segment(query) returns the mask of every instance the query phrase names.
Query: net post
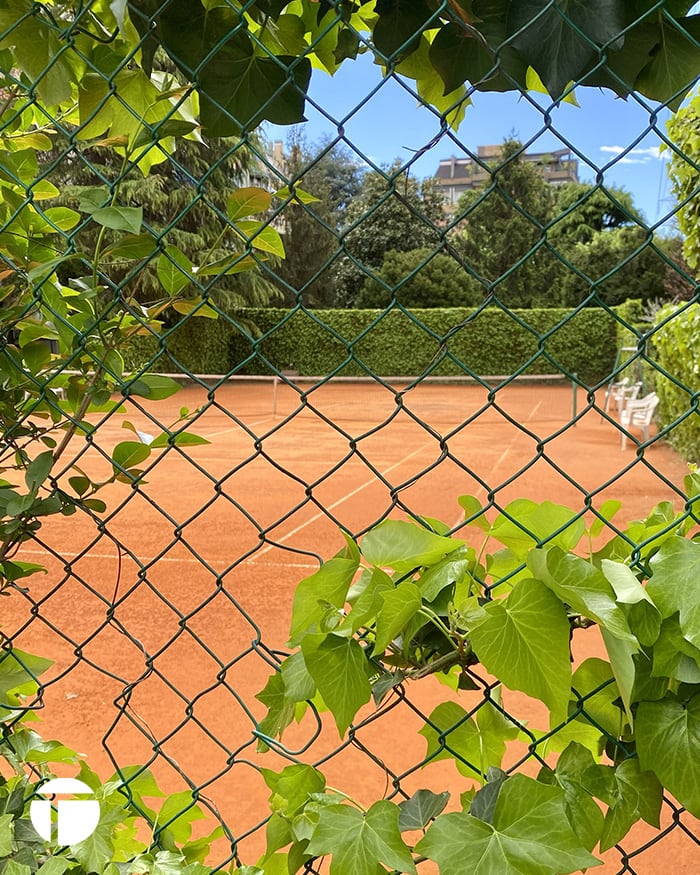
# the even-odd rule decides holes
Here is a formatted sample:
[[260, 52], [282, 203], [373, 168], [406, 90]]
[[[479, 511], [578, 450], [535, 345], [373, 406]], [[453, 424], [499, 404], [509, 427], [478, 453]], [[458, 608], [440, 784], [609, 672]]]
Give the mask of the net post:
[[273, 386], [273, 408], [272, 412], [273, 416], [277, 416], [277, 406], [278, 388], [279, 378], [277, 374], [274, 374], [272, 378]]
[[575, 372], [571, 374], [572, 392], [572, 419], [573, 427], [576, 428], [577, 406], [577, 373]]

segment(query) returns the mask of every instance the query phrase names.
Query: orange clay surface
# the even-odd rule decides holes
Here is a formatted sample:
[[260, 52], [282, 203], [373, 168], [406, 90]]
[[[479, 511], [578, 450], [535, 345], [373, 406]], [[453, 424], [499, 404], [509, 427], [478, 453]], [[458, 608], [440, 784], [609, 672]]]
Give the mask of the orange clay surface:
[[[55, 659], [44, 692], [40, 731], [83, 752], [104, 780], [119, 766], [147, 762], [168, 792], [187, 788], [183, 773], [239, 840], [242, 862], [253, 863], [262, 850], [269, 792], [257, 768], [281, 769], [288, 761], [277, 752], [258, 753], [252, 729], [265, 710], [255, 698], [270, 672], [265, 649], [284, 651], [295, 585], [344, 545], [338, 526], [358, 534], [389, 512], [401, 517], [403, 508], [456, 525], [464, 518], [456, 499], [465, 492], [502, 506], [519, 497], [558, 502], [578, 510], [613, 497], [624, 502], [617, 524], [645, 515], [656, 502], [678, 497], [686, 465], [660, 440], [638, 457], [634, 440], [622, 452], [618, 431], [579, 390], [577, 427], [569, 427], [573, 394], [567, 385], [516, 385], [498, 390], [492, 406], [483, 387], [429, 384], [397, 396], [383, 387], [339, 382], [323, 388], [279, 386], [275, 416], [270, 382], [229, 383], [213, 392], [190, 385], [168, 400], [150, 404], [134, 398], [97, 428], [92, 447], [75, 438], [63, 462], [74, 459], [94, 477], [108, 477], [111, 469], [104, 452], [134, 435], [122, 427], [125, 420], [151, 435], [176, 419], [181, 406], [204, 411], [189, 429], [209, 439], [209, 445], [154, 452], [142, 491], [118, 483], [101, 493], [109, 505], [100, 525], [82, 515], [48, 521], [20, 558], [46, 564], [49, 574], [32, 577], [26, 598], [19, 592], [3, 600], [2, 629], [18, 647]], [[382, 712], [321, 766], [331, 784], [366, 804], [391, 793], [397, 777], [408, 794], [421, 787], [452, 791], [451, 809], [459, 807], [459, 794], [471, 785], [448, 759], [417, 769], [425, 753], [421, 718], [447, 696], [457, 696], [466, 709], [479, 702], [480, 693], [454, 693], [431, 677], [407, 687], [407, 699]], [[681, 826], [644, 851], [655, 831], [644, 826], [622, 842], [636, 875], [690, 875], [700, 869], [697, 845]], [[533, 728], [548, 728], [543, 705], [504, 690], [505, 707]], [[298, 758], [315, 764], [339, 747], [333, 722], [324, 718], [322, 732]], [[314, 738], [316, 725], [310, 713], [284, 736], [285, 745], [299, 752]], [[576, 659], [602, 653], [595, 628], [577, 635]], [[629, 871], [615, 848], [596, 871], [610, 875]], [[700, 824], [686, 813], [681, 823], [700, 836]], [[523, 754], [516, 742], [506, 754], [505, 766]], [[471, 528], [464, 535], [476, 546], [481, 533]], [[663, 827], [672, 823], [672, 808], [664, 805]], [[225, 859], [231, 848], [220, 842], [217, 862]]]

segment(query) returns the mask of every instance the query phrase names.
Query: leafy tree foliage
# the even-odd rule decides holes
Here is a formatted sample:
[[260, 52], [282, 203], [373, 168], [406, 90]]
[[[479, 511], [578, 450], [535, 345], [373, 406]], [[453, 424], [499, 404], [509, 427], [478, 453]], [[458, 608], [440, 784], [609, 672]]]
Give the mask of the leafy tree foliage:
[[458, 202], [455, 247], [466, 263], [481, 277], [500, 301], [511, 307], [545, 306], [557, 268], [557, 260], [543, 243], [545, 230], [552, 212], [553, 195], [552, 189], [533, 165], [523, 160], [523, 145], [511, 137], [505, 141], [491, 181], [477, 189], [463, 193]]
[[344, 255], [337, 262], [336, 274], [340, 295], [337, 303], [341, 306], [355, 306], [366, 279], [382, 268], [386, 253], [390, 251], [405, 252], [425, 248], [439, 248], [444, 242], [444, 223], [443, 198], [432, 179], [420, 182], [408, 175], [397, 160], [389, 169], [364, 174], [360, 192], [348, 207], [342, 238]]
[[680, 230], [685, 235], [684, 256], [689, 266], [694, 270], [700, 269], [700, 200], [697, 195], [700, 182], [700, 94], [696, 94], [690, 102], [668, 121], [667, 126], [668, 132], [673, 144], [669, 151], [670, 158], [669, 171], [672, 183], [672, 189], [679, 203], [679, 209], [676, 213]]
[[[229, 232], [227, 214], [228, 198], [237, 187], [261, 181], [267, 188], [270, 183], [266, 169], [258, 157], [267, 147], [262, 137], [252, 134], [244, 140], [207, 138], [192, 134], [174, 139], [171, 154], [164, 151], [147, 168], [135, 162], [125, 168], [123, 158], [109, 145], [69, 145], [60, 137], [48, 156], [53, 169], [48, 178], [61, 191], [54, 203], [76, 209], [86, 189], [101, 185], [103, 181], [119, 177], [122, 204], [142, 210], [145, 225], [156, 238], [167, 237], [168, 243], [176, 246], [194, 263], [205, 253], [209, 261], [223, 259], [243, 250], [242, 240]], [[264, 272], [259, 269], [220, 277], [209, 288], [210, 296], [222, 310], [232, 312], [243, 307], [266, 306], [279, 301], [280, 294]], [[157, 299], [162, 288], [154, 262], [144, 266], [131, 281], [137, 299], [145, 303]], [[72, 237], [76, 252], [93, 253], [100, 233], [104, 244], [114, 242], [119, 234], [113, 229], [100, 230], [94, 223], [82, 225]], [[112, 265], [111, 278], [114, 283], [123, 282], [130, 272], [130, 264], [122, 259]], [[166, 68], [173, 68], [167, 58], [160, 59]], [[67, 265], [62, 273], [70, 272], [72, 265]]]
[[313, 196], [308, 202], [290, 205], [284, 212], [283, 223], [287, 257], [275, 270], [287, 303], [295, 302], [298, 294], [311, 306], [334, 306], [338, 296], [337, 279], [332, 263], [340, 245], [339, 234], [350, 204], [361, 191], [360, 168], [348, 150], [327, 140], [316, 144], [308, 143], [300, 129], [295, 129], [287, 142], [288, 155], [284, 170], [291, 183]]
[[484, 286], [466, 271], [463, 265], [452, 254], [422, 248], [406, 252], [391, 250], [386, 253], [381, 267], [376, 274], [376, 278], [367, 279], [356, 301], [356, 306], [360, 308], [383, 308], [395, 299], [405, 307], [474, 307], [479, 305], [485, 296]]
[[624, 190], [569, 182], [555, 189], [547, 183], [534, 165], [523, 160], [522, 147], [518, 140], [510, 139], [503, 144], [501, 157], [493, 170], [492, 181], [463, 195], [458, 203], [455, 247], [467, 264], [487, 282], [498, 300], [510, 307], [556, 306], [573, 307], [589, 299], [591, 304], [617, 304], [630, 297], [648, 299], [663, 296], [667, 265], [651, 234], [637, 224], [644, 221], [634, 205], [630, 194]]

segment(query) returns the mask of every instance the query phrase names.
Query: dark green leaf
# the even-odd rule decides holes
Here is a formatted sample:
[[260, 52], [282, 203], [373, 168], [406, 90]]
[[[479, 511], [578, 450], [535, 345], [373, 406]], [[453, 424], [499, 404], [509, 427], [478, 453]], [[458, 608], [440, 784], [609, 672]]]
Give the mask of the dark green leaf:
[[12, 650], [6, 651], [0, 657], [0, 697], [5, 699], [7, 694], [19, 687], [23, 687], [28, 684], [33, 686], [39, 678], [54, 662], [14, 648]]
[[128, 394], [144, 397], [151, 400], [163, 400], [171, 396], [180, 390], [180, 385], [173, 379], [165, 376], [153, 374], [143, 374], [128, 387]]
[[511, 5], [510, 30], [513, 44], [538, 74], [552, 97], [558, 99], [568, 84], [577, 79], [596, 56], [596, 46], [606, 45], [609, 50], [620, 49], [622, 42], [620, 35], [626, 24], [623, 4], [617, 0], [593, 0], [583, 3], [578, 0], [557, 0], [556, 4], [548, 0], [522, 0]]
[[155, 438], [150, 444], [150, 448], [157, 448], [171, 446], [189, 446], [210, 444], [210, 441], [196, 434], [183, 431], [174, 433], [165, 432]]
[[700, 39], [700, 14], [679, 20], [678, 24], [669, 22], [665, 17], [660, 17], [661, 39], [652, 51], [652, 60], [640, 73], [634, 84], [635, 88], [651, 99], [666, 103], [674, 111], [679, 107], [683, 99], [696, 80], [700, 62], [700, 48], [697, 43]]
[[409, 799], [399, 803], [399, 828], [401, 832], [414, 830], [423, 829], [443, 811], [451, 795], [446, 791], [438, 794], [426, 789], [420, 789]]
[[662, 802], [662, 787], [654, 773], [650, 771], [640, 771], [639, 759], [631, 758], [620, 763], [614, 770], [614, 786], [600, 841], [600, 849], [601, 853], [612, 847], [625, 836], [631, 827], [641, 818], [658, 830], [660, 823], [660, 813]]
[[115, 446], [112, 453], [112, 460], [115, 471], [127, 471], [140, 463], [149, 457], [151, 451], [149, 446], [140, 442], [130, 441], [123, 441]]
[[152, 129], [143, 125], [131, 144], [134, 149], [157, 142], [168, 137], [182, 137], [192, 132], [197, 126], [196, 122], [187, 121], [183, 119], [169, 118], [159, 124], [155, 125]]
[[36, 492], [49, 476], [53, 465], [53, 453], [50, 451], [46, 451], [37, 456], [30, 464], [27, 469], [25, 475], [25, 479], [28, 489], [33, 492]]

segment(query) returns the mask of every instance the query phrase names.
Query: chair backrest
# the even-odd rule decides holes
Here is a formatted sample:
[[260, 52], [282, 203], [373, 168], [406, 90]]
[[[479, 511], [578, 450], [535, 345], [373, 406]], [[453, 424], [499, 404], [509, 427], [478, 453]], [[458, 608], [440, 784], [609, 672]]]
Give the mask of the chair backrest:
[[659, 402], [658, 394], [652, 392], [643, 398], [628, 402], [626, 410], [630, 423], [639, 426], [645, 426], [650, 424], [655, 409]]

